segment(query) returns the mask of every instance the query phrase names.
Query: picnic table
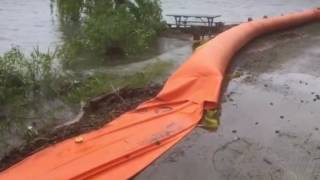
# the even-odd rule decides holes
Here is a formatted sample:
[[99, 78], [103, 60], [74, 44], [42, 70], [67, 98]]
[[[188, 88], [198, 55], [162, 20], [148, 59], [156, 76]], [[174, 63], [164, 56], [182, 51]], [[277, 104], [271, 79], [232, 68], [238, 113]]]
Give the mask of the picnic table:
[[205, 26], [210, 27], [214, 27], [215, 25], [215, 18], [221, 17], [221, 15], [211, 15], [193, 14], [169, 14], [166, 16], [171, 17], [173, 17], [175, 21], [175, 24], [174, 24], [177, 28], [182, 27], [189, 27], [195, 25]]

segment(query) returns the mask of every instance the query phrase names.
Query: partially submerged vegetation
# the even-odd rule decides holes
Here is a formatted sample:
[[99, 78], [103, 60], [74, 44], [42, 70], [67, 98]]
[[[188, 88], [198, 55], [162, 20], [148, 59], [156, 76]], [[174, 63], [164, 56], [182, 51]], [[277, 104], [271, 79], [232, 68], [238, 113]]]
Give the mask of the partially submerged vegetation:
[[43, 53], [36, 49], [29, 56], [25, 55], [18, 48], [14, 48], [0, 57], [0, 99], [1, 103], [0, 110], [1, 114], [0, 118], [5, 119], [12, 114], [21, 113], [23, 114], [24, 110], [28, 110], [30, 106], [40, 99], [46, 99], [50, 102], [50, 99], [58, 98], [69, 104], [78, 104], [100, 94], [116, 91], [119, 88], [126, 87], [135, 88], [142, 87], [150, 83], [155, 79], [163, 74], [172, 64], [165, 62], [157, 62], [147, 65], [144, 70], [136, 73], [127, 74], [125, 73], [120, 74], [99, 72], [84, 76], [75, 72], [69, 73], [60, 71], [59, 65], [54, 66], [55, 54], [50, 52]]
[[[102, 71], [87, 73], [73, 69], [73, 64], [85, 62], [95, 64], [96, 59], [103, 60], [107, 59], [111, 56], [129, 57], [133, 58], [148, 50], [153, 42], [165, 27], [162, 21], [160, 4], [158, 0], [136, 0], [132, 1], [126, 0], [55, 0], [59, 16], [63, 41], [61, 45], [54, 51], [41, 52], [37, 47], [28, 55], [18, 48], [13, 48], [0, 56], [0, 159], [11, 150], [24, 144], [32, 144], [49, 129], [67, 121], [67, 117], [74, 117], [82, 104], [93, 98], [102, 94], [117, 94], [123, 88], [139, 88], [144, 87], [163, 75], [172, 64], [167, 62], [157, 61], [145, 66], [142, 71], [124, 72], [120, 71], [106, 72]], [[149, 95], [142, 95], [134, 102], [127, 109], [125, 104], [112, 104], [125, 107], [110, 107], [109, 111], [113, 108], [121, 109], [121, 113], [134, 107], [138, 103], [153, 95], [160, 87], [156, 86]], [[114, 119], [114, 115], [107, 118], [104, 116], [99, 119], [99, 127], [108, 120]], [[88, 117], [80, 124], [86, 127]], [[74, 134], [72, 130], [69, 135], [60, 138], [66, 138]], [[144, 90], [138, 92], [148, 92], [148, 88]], [[46, 145], [53, 142], [48, 139]], [[68, 115], [63, 114], [68, 111]], [[7, 161], [3, 158], [2, 162]]]
[[[62, 54], [65, 60], [69, 63], [76, 59], [80, 55], [93, 53], [93, 54], [102, 56], [113, 55], [128, 56], [143, 52], [143, 51], [148, 49], [152, 43], [157, 37], [160, 31], [165, 28], [162, 18], [160, 4], [158, 0], [136, 0], [132, 1], [126, 0], [111, 0], [107, 1], [103, 0], [92, 0], [88, 1], [84, 0], [57, 0], [60, 18], [62, 25], [62, 30], [65, 34], [65, 42], [62, 48]], [[76, 31], [70, 32], [70, 26], [75, 27]]]
[[97, 73], [83, 80], [74, 88], [69, 91], [68, 92], [65, 97], [67, 101], [72, 103], [76, 103], [80, 101], [86, 101], [93, 97], [104, 93], [113, 92], [117, 91], [120, 88], [138, 88], [143, 87], [153, 82], [157, 78], [162, 76], [166, 70], [170, 68], [172, 64], [167, 62], [155, 62], [157, 63], [150, 64], [145, 67], [143, 71], [131, 74], [125, 74], [103, 73]]
[[[151, 83], [159, 77], [161, 77], [171, 65], [171, 63], [158, 61], [145, 66], [142, 71], [132, 72], [98, 72], [88, 75], [84, 75], [80, 73], [67, 71], [61, 71], [59, 64], [55, 63], [55, 53], [42, 53], [37, 49], [29, 55], [25, 55], [21, 50], [14, 48], [0, 57], [0, 84], [1, 92], [0, 96], [1, 100], [0, 111], [0, 158], [7, 153], [18, 144], [29, 143], [41, 134], [40, 130], [44, 131], [71, 119], [60, 119], [54, 114], [72, 110], [75, 114], [79, 109], [80, 105], [97, 96], [112, 93], [116, 94], [123, 88], [139, 88], [144, 87]], [[58, 99], [59, 105], [52, 106]], [[150, 96], [143, 97], [142, 96], [139, 102]], [[13, 134], [14, 141], [10, 138]], [[113, 119], [110, 116], [108, 120]], [[123, 104], [117, 104], [123, 106]]]
[[[155, 95], [161, 86], [147, 86], [164, 73], [171, 65], [170, 63], [158, 61], [145, 66], [142, 71], [121, 74], [100, 72], [85, 76], [74, 72], [68, 73], [60, 71], [59, 65], [55, 63], [55, 53], [42, 53], [37, 49], [29, 55], [25, 55], [21, 50], [14, 48], [0, 57], [0, 96], [1, 100], [0, 111], [0, 169], [6, 167], [14, 162], [39, 149], [40, 148], [80, 133], [86, 132], [99, 127], [126, 111], [131, 109], [141, 102]], [[71, 109], [65, 109], [66, 105], [72, 107], [79, 107], [81, 102], [87, 102], [91, 99], [100, 95], [107, 95], [105, 101], [99, 102], [102, 106], [98, 108], [87, 106], [92, 109], [85, 112], [79, 123], [70, 126], [60, 126], [60, 129], [52, 129], [56, 126], [71, 119], [60, 120], [50, 115], [60, 110], [67, 111]], [[43, 102], [48, 103], [58, 99], [65, 104], [64, 106], [50, 107], [46, 110], [40, 110]], [[64, 133], [60, 133], [62, 129]], [[127, 90], [120, 90], [123, 88]]]
[[57, 73], [53, 67], [53, 61], [56, 53], [43, 53], [36, 49], [29, 56], [25, 56], [19, 49], [14, 48], [0, 57], [0, 100], [1, 104], [0, 108], [0, 112], [4, 118], [10, 114], [14, 114], [18, 110], [25, 109], [22, 107], [27, 107], [32, 103], [33, 99], [37, 99], [41, 97], [51, 97], [57, 94], [60, 81], [63, 78], [61, 74]]
[[64, 42], [53, 52], [40, 52], [37, 47], [30, 55], [23, 54], [21, 50], [17, 48], [13, 48], [6, 53], [0, 56], [0, 124], [2, 128], [2, 123], [12, 121], [12, 116], [24, 117], [39, 100], [50, 101], [56, 99], [65, 103], [74, 105], [87, 100], [102, 93], [110, 92], [122, 87], [141, 87], [149, 83], [171, 65], [167, 63], [158, 63], [148, 66], [143, 72], [127, 74], [120, 73], [94, 73], [90, 75], [83, 75], [82, 72], [77, 72], [70, 69], [71, 62], [77, 61], [80, 57], [88, 62], [94, 60], [94, 58], [85, 56], [89, 54], [98, 54], [101, 60], [108, 55], [113, 55], [128, 56], [139, 53], [147, 49], [158, 34], [164, 27], [162, 20], [160, 4], [158, 0], [112, 0], [108, 1], [102, 0], [56, 0], [56, 2]]

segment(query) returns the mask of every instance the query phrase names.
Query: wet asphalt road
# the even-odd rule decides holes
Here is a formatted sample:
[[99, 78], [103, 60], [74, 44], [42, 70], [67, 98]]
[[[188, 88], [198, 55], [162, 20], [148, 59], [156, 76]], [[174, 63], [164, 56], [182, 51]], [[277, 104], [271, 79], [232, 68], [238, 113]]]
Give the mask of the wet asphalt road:
[[255, 41], [242, 50], [235, 58], [229, 73], [237, 72], [242, 76], [232, 79], [227, 85], [222, 99], [221, 110], [221, 125], [216, 132], [209, 132], [198, 127], [187, 137], [140, 174], [134, 179], [141, 180], [151, 179], [156, 180], [194, 180], [198, 179], [205, 180], [246, 180], [250, 179], [259, 180], [316, 180], [320, 178], [320, 41], [320, 22], [295, 29], [266, 36]]

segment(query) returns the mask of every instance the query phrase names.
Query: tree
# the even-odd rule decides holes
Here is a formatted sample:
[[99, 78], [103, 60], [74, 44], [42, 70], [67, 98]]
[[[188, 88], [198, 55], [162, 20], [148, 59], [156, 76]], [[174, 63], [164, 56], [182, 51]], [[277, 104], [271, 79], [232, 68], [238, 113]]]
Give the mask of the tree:
[[[57, 6], [65, 9], [58, 11], [63, 13], [63, 20], [73, 20], [80, 22], [79, 32], [72, 42], [83, 51], [83, 49], [95, 52], [101, 54], [107, 54], [120, 53], [128, 55], [139, 53], [148, 48], [152, 42], [157, 36], [164, 26], [162, 19], [160, 4], [158, 0], [137, 0], [133, 1], [125, 0], [116, 0], [112, 1], [108, 0], [58, 0], [59, 3], [66, 3], [68, 4], [75, 1], [81, 1], [81, 3], [77, 3], [77, 5], [61, 5]], [[74, 12], [76, 8], [78, 12]], [[72, 11], [68, 13], [64, 11]]]

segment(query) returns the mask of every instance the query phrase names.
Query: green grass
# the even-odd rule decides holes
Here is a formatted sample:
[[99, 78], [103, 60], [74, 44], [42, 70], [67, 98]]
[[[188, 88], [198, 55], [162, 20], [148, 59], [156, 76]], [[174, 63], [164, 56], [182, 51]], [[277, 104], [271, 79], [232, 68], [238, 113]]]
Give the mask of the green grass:
[[[151, 63], [143, 68], [143, 70], [137, 72], [119, 71], [112, 73], [96, 73], [88, 77], [73, 71], [72, 72], [61, 69], [58, 72], [53, 66], [54, 56], [49, 53], [41, 53], [37, 49], [30, 55], [25, 55], [18, 49], [14, 49], [0, 56], [0, 137], [0, 156], [12, 147], [11, 142], [13, 141], [11, 137], [15, 140], [17, 144], [30, 141], [34, 138], [37, 128], [42, 129], [49, 129], [57, 125], [63, 117], [64, 112], [77, 111], [81, 103], [102, 94], [110, 93], [122, 87], [135, 88], [143, 87], [164, 76], [167, 75], [168, 70], [173, 64], [159, 61]], [[30, 130], [29, 126], [35, 128], [36, 131]]]
[[97, 73], [90, 77], [82, 81], [78, 87], [73, 89], [65, 96], [65, 100], [70, 103], [78, 103], [82, 101], [86, 101], [91, 98], [106, 93], [110, 93], [119, 88], [127, 87], [130, 88], [136, 88], [143, 87], [151, 83], [156, 79], [162, 76], [166, 73], [168, 68], [172, 67], [172, 64], [167, 62], [157, 62], [146, 66], [143, 71], [137, 73], [131, 74], [126, 74], [118, 75], [120, 74], [102, 73]]
[[[112, 92], [122, 87], [133, 88], [142, 87], [152, 82], [165, 74], [172, 64], [158, 61], [143, 67], [142, 71], [136, 73], [132, 72], [126, 72], [120, 71], [112, 73], [96, 73], [88, 77], [84, 77], [78, 74], [63, 72], [58, 72], [53, 66], [53, 61], [55, 57], [50, 52], [42, 53], [37, 49], [28, 56], [24, 54], [18, 49], [15, 48], [1, 56], [0, 57], [0, 116], [0, 120], [20, 121], [18, 117], [25, 117], [35, 110], [42, 107], [35, 107], [40, 103], [52, 102], [56, 100], [61, 100], [67, 105], [71, 107], [78, 107], [80, 103], [99, 95]], [[56, 111], [54, 108], [52, 111]]]

